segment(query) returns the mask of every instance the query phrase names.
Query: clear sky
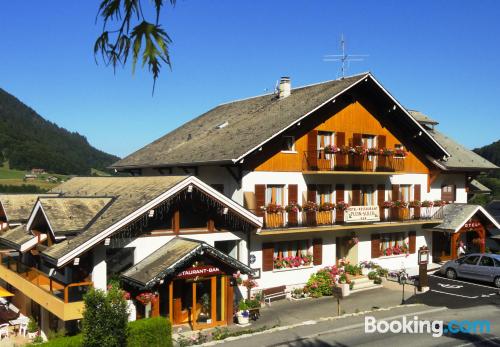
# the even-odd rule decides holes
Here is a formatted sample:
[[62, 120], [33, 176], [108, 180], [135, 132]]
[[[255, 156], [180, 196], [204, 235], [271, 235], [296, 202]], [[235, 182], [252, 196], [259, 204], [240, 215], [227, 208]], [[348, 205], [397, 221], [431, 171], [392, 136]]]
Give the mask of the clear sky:
[[40, 1], [16, 1], [0, 0], [0, 87], [15, 95], [47, 119], [86, 136], [96, 148], [121, 156], [125, 156], [218, 104], [232, 100], [261, 94], [273, 89], [279, 76], [291, 76], [294, 87], [339, 77], [339, 64], [323, 62], [323, 54], [339, 54], [339, 37], [342, 32], [346, 37], [349, 54], [370, 54], [365, 61], [352, 63], [348, 72], [352, 74], [369, 70], [404, 106], [420, 110], [440, 122], [439, 129], [471, 149], [500, 139], [500, 19], [500, 1], [266, 1], [209, 1], [179, 0], [175, 8], [166, 8], [162, 15], [162, 22], [174, 41], [171, 47], [173, 70], [164, 69], [157, 84], [155, 95], [151, 96], [152, 80], [149, 74], [139, 71], [133, 77], [129, 66], [114, 75], [112, 69], [94, 63], [93, 44], [101, 27], [94, 22], [99, 0], [74, 1], [62, 0]]

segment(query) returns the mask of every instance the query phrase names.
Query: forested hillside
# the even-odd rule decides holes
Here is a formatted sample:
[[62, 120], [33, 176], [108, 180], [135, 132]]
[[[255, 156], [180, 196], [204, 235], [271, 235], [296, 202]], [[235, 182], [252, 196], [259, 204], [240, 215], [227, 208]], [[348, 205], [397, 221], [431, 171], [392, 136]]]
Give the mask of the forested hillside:
[[[479, 197], [473, 202], [479, 203], [484, 205], [493, 199], [500, 199], [500, 170], [497, 170], [481, 175], [476, 179], [492, 190], [492, 194], [489, 196], [483, 196]], [[486, 159], [490, 161], [500, 167], [500, 140], [480, 148], [474, 149], [474, 151]]]
[[70, 132], [53, 123], [46, 120], [15, 97], [0, 88], [0, 163], [8, 160], [11, 169], [28, 170], [35, 167], [44, 169], [50, 172], [65, 174], [89, 175], [92, 168], [101, 170], [118, 159], [118, 157], [106, 153], [91, 146], [85, 137], [75, 132]]

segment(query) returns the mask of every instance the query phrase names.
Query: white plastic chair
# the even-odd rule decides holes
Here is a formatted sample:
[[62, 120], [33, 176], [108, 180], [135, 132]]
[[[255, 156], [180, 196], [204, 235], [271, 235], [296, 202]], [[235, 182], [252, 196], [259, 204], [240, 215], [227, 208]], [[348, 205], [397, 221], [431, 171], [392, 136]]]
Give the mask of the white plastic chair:
[[26, 337], [27, 332], [28, 322], [22, 321], [24, 322], [20, 322], [19, 327], [19, 334], [23, 336], [24, 337]]
[[5, 323], [0, 325], [0, 339], [3, 339], [4, 337], [8, 338], [9, 336], [9, 332], [8, 327], [9, 329], [9, 324], [7, 323]]

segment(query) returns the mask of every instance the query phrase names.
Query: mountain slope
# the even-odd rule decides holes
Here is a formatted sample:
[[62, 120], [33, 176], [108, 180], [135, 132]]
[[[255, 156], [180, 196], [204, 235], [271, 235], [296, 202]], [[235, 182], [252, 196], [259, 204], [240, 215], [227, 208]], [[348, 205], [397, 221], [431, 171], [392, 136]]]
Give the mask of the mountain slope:
[[[480, 155], [491, 162], [498, 166], [500, 166], [500, 140], [497, 141], [483, 147], [474, 149], [473, 151]], [[500, 177], [500, 173], [497, 173], [496, 177]]]
[[96, 149], [90, 145], [85, 137], [75, 132], [70, 132], [45, 119], [15, 97], [0, 88], [0, 162], [8, 160], [12, 169], [28, 170], [34, 167], [42, 168], [50, 172], [55, 172], [63, 174], [89, 175], [91, 168], [103, 169], [120, 158]]

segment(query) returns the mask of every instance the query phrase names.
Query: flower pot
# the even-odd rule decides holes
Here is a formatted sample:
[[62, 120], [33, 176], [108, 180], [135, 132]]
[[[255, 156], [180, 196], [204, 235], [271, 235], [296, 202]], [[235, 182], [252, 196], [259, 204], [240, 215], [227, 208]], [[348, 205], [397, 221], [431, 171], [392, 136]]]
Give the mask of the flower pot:
[[243, 311], [239, 311], [237, 314], [237, 316], [238, 324], [243, 325], [249, 324], [249, 315], [247, 311], [246, 315], [243, 315]]
[[342, 296], [345, 297], [349, 295], [350, 293], [350, 285], [347, 283], [341, 283], [340, 286], [342, 290]]

